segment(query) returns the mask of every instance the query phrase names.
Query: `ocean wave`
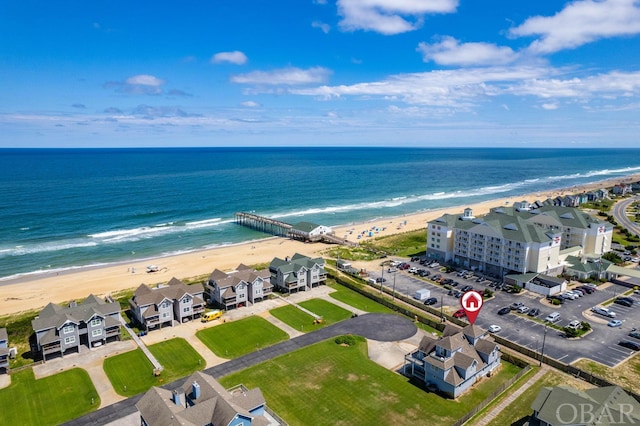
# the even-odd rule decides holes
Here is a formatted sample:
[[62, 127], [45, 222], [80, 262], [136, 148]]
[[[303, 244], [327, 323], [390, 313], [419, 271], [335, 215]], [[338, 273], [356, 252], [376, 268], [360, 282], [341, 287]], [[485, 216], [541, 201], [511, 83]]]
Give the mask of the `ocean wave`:
[[16, 246], [12, 248], [6, 248], [0, 249], [0, 257], [13, 256], [20, 256], [24, 255], [68, 250], [73, 249], [97, 246], [97, 242], [85, 241], [80, 241], [57, 241], [55, 242]]

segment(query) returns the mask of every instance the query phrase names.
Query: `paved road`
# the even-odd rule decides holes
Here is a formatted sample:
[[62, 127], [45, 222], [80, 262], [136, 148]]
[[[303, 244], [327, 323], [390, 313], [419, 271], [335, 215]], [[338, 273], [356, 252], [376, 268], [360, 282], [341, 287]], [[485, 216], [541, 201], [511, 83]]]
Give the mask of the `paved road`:
[[635, 235], [640, 235], [640, 226], [636, 223], [630, 220], [626, 215], [626, 211], [630, 205], [634, 202], [639, 200], [640, 198], [636, 196], [631, 198], [624, 199], [615, 203], [612, 209], [612, 215], [615, 219], [617, 223], [626, 228], [631, 232], [637, 234]]
[[[417, 328], [408, 318], [395, 314], [370, 313], [343, 321], [243, 356], [205, 370], [204, 372], [211, 375], [217, 379], [229, 374], [249, 367], [287, 353], [330, 338], [345, 334], [356, 334], [372, 340], [383, 341], [397, 341], [410, 338], [417, 332]], [[97, 425], [106, 425], [128, 415], [136, 411], [135, 404], [142, 395], [138, 395], [68, 422], [66, 425], [83, 426], [88, 424]], [[182, 378], [163, 387], [167, 389], [173, 389], [184, 383]]]

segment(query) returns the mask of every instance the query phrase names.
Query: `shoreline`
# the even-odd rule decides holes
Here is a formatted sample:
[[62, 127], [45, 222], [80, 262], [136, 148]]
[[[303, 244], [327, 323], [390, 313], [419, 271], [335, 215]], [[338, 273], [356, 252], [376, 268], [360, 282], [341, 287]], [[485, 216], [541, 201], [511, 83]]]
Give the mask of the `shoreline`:
[[[0, 316], [42, 308], [50, 302], [61, 303], [86, 298], [90, 293], [100, 297], [120, 291], [136, 288], [142, 284], [152, 284], [165, 283], [172, 278], [185, 279], [211, 274], [216, 268], [225, 271], [233, 270], [241, 264], [269, 263], [275, 257], [283, 258], [298, 253], [316, 258], [328, 248], [336, 246], [322, 243], [308, 243], [277, 237], [268, 238], [198, 250], [179, 254], [125, 261], [103, 265], [88, 266], [41, 274], [37, 273], [0, 281]], [[426, 228], [428, 222], [446, 213], [457, 214], [470, 207], [476, 216], [484, 215], [492, 208], [524, 200], [531, 202], [608, 187], [618, 184], [640, 181], [640, 173], [623, 177], [570, 187], [494, 199], [468, 204], [412, 213], [396, 217], [376, 218], [367, 221], [332, 227], [338, 237], [346, 236], [349, 241], [356, 242]], [[370, 237], [364, 235], [358, 240], [363, 228], [370, 230], [376, 227], [380, 229]], [[147, 273], [146, 267], [152, 263], [160, 268], [159, 272]]]

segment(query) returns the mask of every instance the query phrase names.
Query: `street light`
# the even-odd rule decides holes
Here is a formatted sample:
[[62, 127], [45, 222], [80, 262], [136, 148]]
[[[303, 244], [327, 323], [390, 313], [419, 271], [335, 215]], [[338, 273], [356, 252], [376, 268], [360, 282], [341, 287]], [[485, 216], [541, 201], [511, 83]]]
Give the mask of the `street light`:
[[393, 280], [393, 285], [392, 296], [392, 300], [395, 300], [395, 292], [396, 280], [396, 276], [394, 273]]
[[545, 324], [544, 327], [544, 332], [542, 346], [541, 355], [539, 363], [539, 366], [541, 366], [543, 361], [545, 344], [547, 332], [547, 324]]
[[384, 265], [382, 265], [381, 270], [380, 287], [380, 292], [381, 294], [383, 290], [382, 288], [384, 280]]

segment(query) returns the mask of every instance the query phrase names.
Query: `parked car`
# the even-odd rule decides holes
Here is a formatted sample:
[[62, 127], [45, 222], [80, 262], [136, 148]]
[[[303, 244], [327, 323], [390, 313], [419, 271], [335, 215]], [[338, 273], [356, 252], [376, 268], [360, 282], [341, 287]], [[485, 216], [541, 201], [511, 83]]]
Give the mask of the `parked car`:
[[491, 325], [490, 327], [489, 325], [488, 331], [491, 333], [496, 333], [501, 331], [501, 327], [498, 325]]
[[640, 332], [636, 331], [633, 331], [628, 334], [628, 336], [629, 336], [636, 339], [640, 339]]
[[465, 285], [465, 286], [461, 288], [462, 293], [463, 292], [466, 292], [474, 289], [473, 288], [473, 287], [469, 285]]
[[531, 309], [528, 307], [523, 305], [523, 306], [518, 307], [517, 310], [518, 313], [526, 313]]
[[429, 306], [437, 303], [438, 301], [439, 300], [435, 297], [428, 297], [424, 302], [425, 305]]
[[560, 316], [561, 316], [559, 312], [553, 312], [550, 314], [546, 316], [548, 317], [545, 317], [545, 321], [553, 323], [557, 322], [560, 320]]
[[454, 318], [461, 318], [466, 316], [466, 314], [464, 310], [462, 309], [458, 309], [453, 315]]
[[459, 298], [464, 294], [460, 291], [455, 291], [454, 296], [457, 298]]
[[622, 298], [618, 298], [614, 300], [614, 303], [627, 307], [631, 307], [633, 306], [633, 302], [631, 302], [628, 300]]
[[540, 309], [538, 308], [531, 308], [527, 314], [528, 316], [535, 317], [539, 315], [540, 315]]
[[420, 261], [420, 258], [416, 256], [413, 257], [412, 256], [410, 260], [413, 262], [417, 262]]
[[562, 298], [570, 300], [574, 300], [579, 297], [578, 295], [570, 291], [567, 291], [561, 294], [561, 296]]
[[595, 288], [587, 286], [580, 286], [578, 288], [584, 291], [588, 294], [591, 294], [596, 291]]
[[440, 274], [437, 274], [432, 276], [432, 280], [437, 282], [438, 281], [440, 280], [441, 276]]
[[563, 304], [565, 299], [557, 295], [551, 295], [553, 296], [548, 296], [547, 299], [548, 300], [551, 302], [552, 302], [555, 300], [559, 302], [557, 303]]
[[614, 320], [609, 321], [607, 325], [610, 327], [619, 327], [622, 325], [622, 321], [616, 319], [612, 319]]
[[386, 282], [386, 278], [382, 277], [378, 277], [377, 279], [376, 277], [376, 283], [382, 283]]
[[616, 314], [614, 312], [607, 308], [596, 306], [591, 309], [591, 311], [597, 314], [605, 316], [611, 318], [615, 318]]
[[418, 269], [415, 267], [410, 267], [408, 270], [408, 272], [414, 274], [418, 272]]
[[640, 350], [640, 343], [625, 340], [618, 342], [618, 345], [631, 349], [635, 351], [636, 351]]
[[503, 307], [498, 311], [498, 315], [505, 315], [511, 312], [511, 309], [508, 307]]
[[580, 321], [576, 320], [572, 320], [567, 326], [567, 328], [574, 329], [572, 330], [577, 330], [580, 326]]
[[513, 302], [510, 306], [511, 310], [516, 310], [525, 305], [521, 302]]

